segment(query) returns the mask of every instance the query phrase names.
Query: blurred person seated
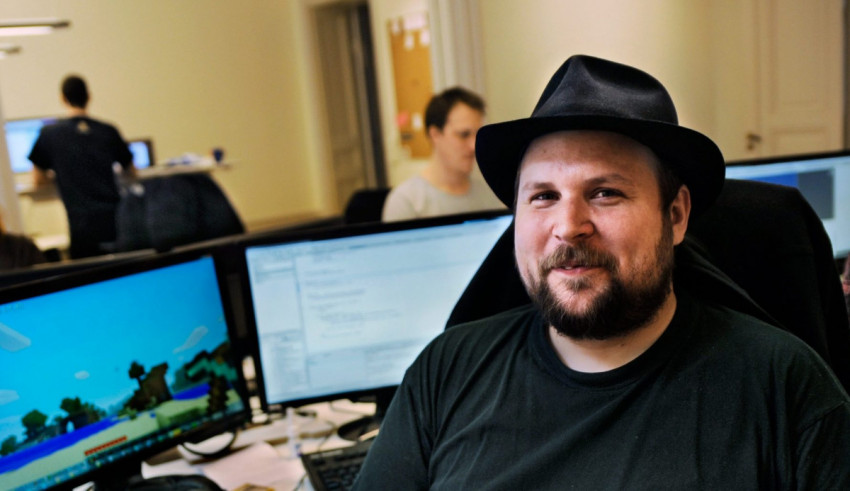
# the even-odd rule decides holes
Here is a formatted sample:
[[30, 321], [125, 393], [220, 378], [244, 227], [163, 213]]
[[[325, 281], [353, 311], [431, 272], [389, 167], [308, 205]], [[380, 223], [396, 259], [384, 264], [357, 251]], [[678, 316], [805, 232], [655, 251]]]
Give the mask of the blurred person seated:
[[45, 255], [31, 239], [22, 235], [7, 233], [3, 224], [2, 219], [0, 219], [0, 271], [4, 271], [14, 269], [28, 267], [37, 264], [47, 262]]
[[384, 203], [382, 217], [384, 222], [505, 208], [481, 177], [474, 177], [472, 173], [475, 168], [475, 141], [476, 135], [483, 122], [485, 103], [481, 97], [461, 87], [454, 87], [446, 90], [432, 97], [425, 111], [425, 129], [433, 150], [429, 164], [418, 174], [406, 180], [391, 190]]

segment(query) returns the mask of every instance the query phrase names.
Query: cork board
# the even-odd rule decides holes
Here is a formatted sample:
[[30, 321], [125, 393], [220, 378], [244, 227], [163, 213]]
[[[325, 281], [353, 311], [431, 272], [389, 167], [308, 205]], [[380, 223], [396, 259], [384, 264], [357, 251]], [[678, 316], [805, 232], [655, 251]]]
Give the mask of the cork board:
[[411, 158], [422, 158], [430, 156], [431, 148], [424, 129], [424, 112], [428, 102], [433, 94], [430, 49], [430, 32], [428, 24], [427, 15], [423, 13], [419, 15], [412, 15], [388, 21], [388, 26], [391, 48], [397, 109], [396, 120], [401, 140], [401, 145], [406, 148]]

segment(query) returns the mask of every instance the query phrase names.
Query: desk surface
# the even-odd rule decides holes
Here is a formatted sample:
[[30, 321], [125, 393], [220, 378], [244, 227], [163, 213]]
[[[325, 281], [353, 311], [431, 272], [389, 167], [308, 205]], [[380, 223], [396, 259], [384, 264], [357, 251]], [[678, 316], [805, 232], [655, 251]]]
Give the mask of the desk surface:
[[[200, 173], [208, 173], [216, 170], [229, 168], [232, 164], [231, 162], [224, 162], [217, 164], [210, 161], [203, 161], [198, 163], [188, 164], [166, 165], [158, 165], [146, 168], [136, 170], [136, 180], [141, 181], [153, 178], [183, 174]], [[35, 186], [31, 175], [27, 174], [16, 177], [15, 188], [19, 196], [28, 196], [34, 199], [54, 199], [58, 197], [55, 185], [52, 182], [45, 185]]]
[[[315, 412], [316, 417], [295, 416], [293, 430], [296, 435], [295, 444], [289, 442], [290, 426], [286, 418], [273, 419], [270, 423], [257, 425], [239, 433], [234, 444], [235, 451], [220, 459], [212, 461], [205, 461], [179, 447], [143, 464], [142, 473], [144, 478], [173, 474], [205, 474], [226, 489], [234, 489], [248, 483], [276, 490], [313, 490], [297, 452], [308, 453], [320, 450], [344, 447], [353, 443], [343, 439], [336, 434], [336, 429], [342, 424], [373, 413], [375, 404], [355, 403], [345, 400], [339, 401], [310, 405], [300, 409], [307, 412]], [[215, 449], [228, 439], [220, 435], [199, 445], [206, 451]]]

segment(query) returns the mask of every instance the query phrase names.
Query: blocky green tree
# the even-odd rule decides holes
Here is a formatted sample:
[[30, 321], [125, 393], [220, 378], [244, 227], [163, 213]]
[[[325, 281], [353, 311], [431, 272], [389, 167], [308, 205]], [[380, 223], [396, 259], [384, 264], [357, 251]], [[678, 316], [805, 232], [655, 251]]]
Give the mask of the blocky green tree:
[[13, 435], [5, 439], [0, 446], [0, 455], [4, 456], [10, 454], [16, 450], [17, 446], [17, 442], [16, 437]]
[[145, 370], [143, 366], [134, 360], [131, 364], [129, 371], [129, 377], [136, 380], [141, 389], [141, 379], [145, 374]]
[[45, 428], [45, 424], [48, 418], [46, 415], [37, 410], [32, 410], [22, 418], [22, 423], [26, 429], [26, 434], [28, 439], [36, 438]]

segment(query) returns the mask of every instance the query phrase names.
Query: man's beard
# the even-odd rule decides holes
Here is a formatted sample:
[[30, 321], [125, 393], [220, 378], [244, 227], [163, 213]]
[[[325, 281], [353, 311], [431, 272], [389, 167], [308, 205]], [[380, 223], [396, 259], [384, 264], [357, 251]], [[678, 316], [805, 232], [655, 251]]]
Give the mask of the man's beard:
[[[544, 320], [562, 335], [577, 340], [606, 340], [624, 336], [648, 324], [655, 316], [671, 292], [674, 263], [672, 232], [669, 220], [665, 220], [661, 236], [656, 246], [654, 264], [646, 265], [630, 285], [626, 284], [621, 276], [616, 258], [604, 251], [597, 250], [583, 243], [573, 246], [561, 246], [541, 262], [537, 279], [531, 278], [526, 286], [530, 297], [542, 313]], [[557, 298], [547, 280], [551, 270], [571, 261], [584, 265], [604, 268], [610, 275], [609, 284], [592, 300], [583, 313], [570, 312]], [[591, 281], [585, 277], [572, 280], [566, 280], [562, 289], [578, 293], [591, 287]]]

